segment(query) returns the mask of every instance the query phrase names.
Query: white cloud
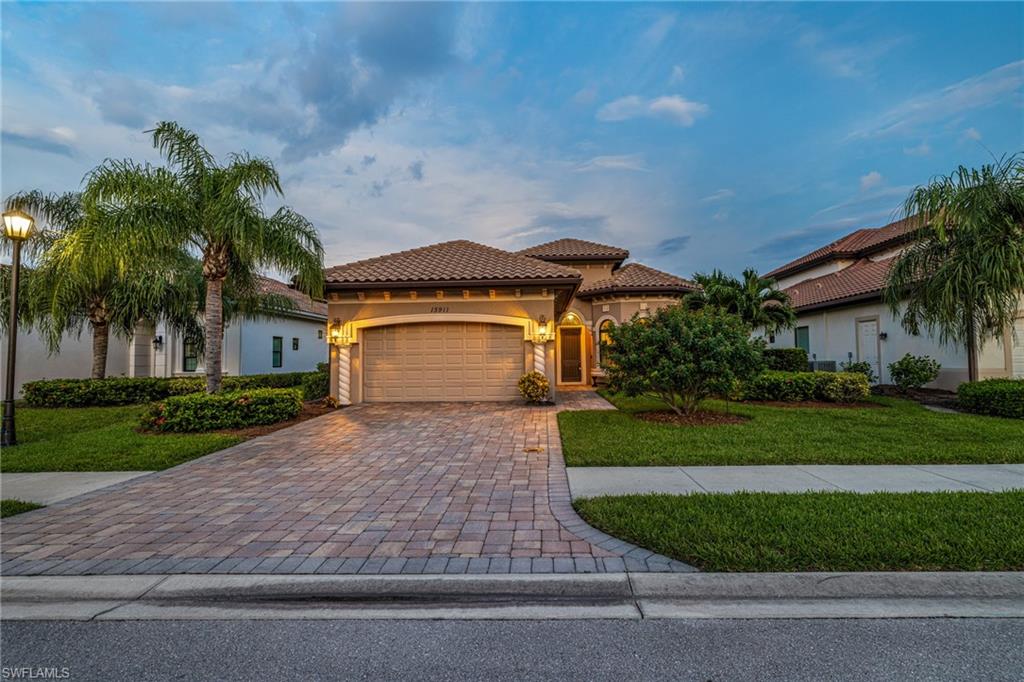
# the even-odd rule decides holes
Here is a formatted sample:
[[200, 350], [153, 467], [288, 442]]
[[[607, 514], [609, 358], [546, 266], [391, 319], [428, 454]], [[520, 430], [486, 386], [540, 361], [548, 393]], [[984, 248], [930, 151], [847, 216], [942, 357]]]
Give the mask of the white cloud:
[[713, 203], [722, 201], [733, 198], [735, 195], [735, 191], [731, 189], [720, 189], [707, 196], [703, 197], [700, 201], [703, 203]]
[[883, 113], [849, 135], [847, 139], [862, 139], [909, 132], [926, 125], [948, 121], [968, 111], [989, 107], [1014, 98], [1019, 98], [1021, 89], [1024, 85], [1024, 60], [1019, 60], [942, 88], [914, 96]]
[[920, 144], [912, 147], [903, 147], [903, 153], [909, 156], [928, 156], [932, 150], [930, 146], [927, 142], [921, 142]]
[[646, 172], [650, 170], [645, 166], [643, 157], [638, 154], [631, 154], [629, 155], [614, 155], [596, 156], [575, 166], [574, 171], [581, 172], [608, 170], [633, 171]]
[[669, 14], [659, 17], [644, 33], [642, 39], [644, 43], [651, 47], [659, 45], [665, 38], [677, 22], [677, 16], [674, 14]]
[[973, 141], [979, 141], [983, 138], [981, 134], [976, 128], [970, 127], [964, 131], [963, 136], [965, 139]]
[[877, 171], [871, 171], [860, 178], [860, 187], [862, 191], [866, 191], [880, 185], [883, 181], [883, 176]]
[[689, 100], [677, 95], [663, 96], [651, 99], [644, 98], [637, 95], [629, 95], [615, 100], [606, 104], [599, 109], [596, 116], [599, 121], [616, 122], [642, 117], [666, 119], [685, 127], [692, 126], [697, 118], [708, 113], [710, 109], [706, 104]]
[[588, 86], [581, 89], [575, 93], [572, 99], [575, 104], [584, 105], [591, 104], [595, 99], [597, 95], [597, 88], [594, 86]]
[[672, 68], [669, 80], [669, 84], [674, 85], [679, 83], [683, 80], [685, 76], [685, 72], [684, 68], [680, 65], [676, 64]]
[[884, 56], [904, 41], [900, 38], [887, 38], [872, 40], [859, 40], [851, 44], [840, 44], [817, 29], [807, 29], [798, 37], [797, 46], [809, 54], [812, 60], [831, 74], [843, 78], [860, 78], [870, 75]]

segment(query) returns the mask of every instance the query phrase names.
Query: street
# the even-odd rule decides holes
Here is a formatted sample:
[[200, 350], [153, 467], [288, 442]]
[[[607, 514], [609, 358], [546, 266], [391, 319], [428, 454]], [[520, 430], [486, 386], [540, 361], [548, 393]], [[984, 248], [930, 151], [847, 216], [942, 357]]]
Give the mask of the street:
[[4, 622], [0, 634], [4, 680], [22, 668], [65, 668], [73, 680], [432, 679], [448, 680], [477, 679], [525, 680], [548, 679], [657, 679], [712, 680], [761, 679], [1024, 680], [1024, 620], [992, 619], [906, 619], [898, 620], [656, 620], [634, 621], [157, 621], [134, 622]]

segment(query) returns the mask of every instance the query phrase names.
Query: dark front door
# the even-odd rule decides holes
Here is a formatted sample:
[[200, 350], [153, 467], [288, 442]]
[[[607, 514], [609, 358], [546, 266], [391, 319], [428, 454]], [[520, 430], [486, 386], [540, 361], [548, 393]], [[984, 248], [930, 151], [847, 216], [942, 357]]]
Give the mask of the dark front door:
[[566, 327], [559, 330], [560, 344], [559, 350], [561, 367], [561, 381], [567, 383], [577, 383], [582, 381], [581, 335], [582, 327]]

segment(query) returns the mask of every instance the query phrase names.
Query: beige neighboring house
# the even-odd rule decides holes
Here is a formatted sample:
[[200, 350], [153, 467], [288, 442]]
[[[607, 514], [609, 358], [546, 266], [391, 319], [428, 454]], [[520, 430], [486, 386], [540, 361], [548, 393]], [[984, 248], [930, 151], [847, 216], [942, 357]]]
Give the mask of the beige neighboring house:
[[[880, 298], [892, 260], [910, 243], [910, 225], [903, 220], [881, 227], [860, 229], [768, 273], [790, 297], [798, 315], [796, 328], [769, 337], [770, 347], [803, 347], [820, 366], [839, 365], [850, 360], [870, 362], [881, 383], [892, 383], [887, 365], [909, 353], [929, 356], [941, 363], [940, 375], [931, 387], [953, 389], [967, 379], [967, 348], [940, 344], [936, 338], [926, 333], [917, 336], [907, 333]], [[1007, 328], [999, 339], [986, 342], [977, 352], [980, 378], [1003, 377], [1024, 377], [1024, 298], [1022, 294], [1018, 318], [1012, 327]]]
[[445, 242], [325, 269], [331, 353], [331, 392], [342, 404], [385, 401], [493, 401], [519, 398], [517, 382], [524, 372], [536, 370], [546, 374], [555, 390], [589, 385], [598, 373], [600, 338], [609, 326], [674, 302], [696, 286], [687, 280], [635, 263], [625, 264], [628, 250], [577, 239], [561, 239], [514, 253], [464, 240]]
[[[327, 361], [326, 320], [327, 305], [322, 301], [313, 300], [285, 283], [266, 277], [260, 277], [260, 291], [287, 297], [292, 301], [294, 309], [255, 319], [239, 319], [225, 326], [223, 345], [223, 372], [228, 375], [244, 375], [315, 370], [317, 364]], [[200, 376], [204, 374], [203, 356], [194, 344], [190, 344], [162, 322], [140, 322], [131, 338], [126, 340], [114, 334], [109, 339], [106, 373], [108, 377], [126, 376], [135, 377]], [[91, 372], [92, 358], [92, 337], [87, 326], [80, 335], [68, 333], [62, 340], [59, 353], [50, 354], [45, 342], [36, 331], [22, 328], [18, 333], [16, 380], [16, 395], [20, 396], [22, 384], [35, 380], [65, 378], [88, 378]], [[6, 334], [0, 331], [0, 342], [6, 354]]]

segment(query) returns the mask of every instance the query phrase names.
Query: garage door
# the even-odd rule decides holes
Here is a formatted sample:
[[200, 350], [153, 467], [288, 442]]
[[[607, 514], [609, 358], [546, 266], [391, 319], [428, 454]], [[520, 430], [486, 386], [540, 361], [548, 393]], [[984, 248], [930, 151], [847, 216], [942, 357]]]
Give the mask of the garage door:
[[364, 372], [364, 399], [371, 402], [392, 401], [486, 401], [509, 400], [518, 397], [517, 383], [524, 370], [524, 352], [522, 328], [512, 326], [472, 323], [423, 323], [370, 328], [364, 331], [363, 342]]

